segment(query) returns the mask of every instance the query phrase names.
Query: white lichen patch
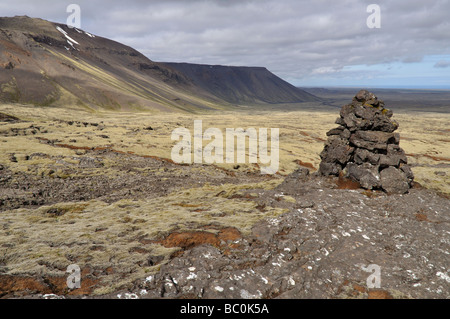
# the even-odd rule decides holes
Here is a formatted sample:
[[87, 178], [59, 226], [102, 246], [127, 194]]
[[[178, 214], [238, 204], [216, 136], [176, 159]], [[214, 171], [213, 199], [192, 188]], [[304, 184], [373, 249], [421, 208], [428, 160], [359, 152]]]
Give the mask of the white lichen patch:
[[450, 283], [450, 276], [448, 274], [441, 272], [437, 272], [436, 275], [438, 277], [441, 279], [445, 280], [446, 282]]

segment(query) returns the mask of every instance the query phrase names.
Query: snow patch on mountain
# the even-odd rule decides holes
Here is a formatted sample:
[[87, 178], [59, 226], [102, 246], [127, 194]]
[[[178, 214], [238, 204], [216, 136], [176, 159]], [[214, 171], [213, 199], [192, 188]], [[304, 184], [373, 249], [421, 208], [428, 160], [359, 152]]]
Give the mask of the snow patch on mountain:
[[78, 45], [79, 45], [79, 43], [73, 39], [69, 36], [68, 36], [67, 32], [63, 30], [63, 29], [58, 26], [55, 28], [64, 35], [70, 44], [74, 43]]

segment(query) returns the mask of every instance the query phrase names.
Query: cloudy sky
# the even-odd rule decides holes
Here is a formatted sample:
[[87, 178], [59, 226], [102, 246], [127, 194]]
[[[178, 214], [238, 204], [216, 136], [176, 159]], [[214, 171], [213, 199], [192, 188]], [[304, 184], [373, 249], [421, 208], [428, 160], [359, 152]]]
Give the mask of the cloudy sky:
[[[186, 62], [208, 64], [263, 66], [294, 85], [303, 86], [409, 87], [416, 88], [450, 88], [450, 0], [342, 0], [338, 1], [320, 0], [143, 0], [39, 0], [4, 0], [0, 0], [0, 16], [28, 15], [67, 24], [67, 6], [72, 3], [78, 4], [81, 10], [81, 28], [86, 31], [115, 40], [133, 47], [155, 61]], [[376, 22], [371, 15], [376, 12], [366, 10], [370, 4], [377, 4], [380, 9], [380, 28], [369, 28], [366, 21]]]

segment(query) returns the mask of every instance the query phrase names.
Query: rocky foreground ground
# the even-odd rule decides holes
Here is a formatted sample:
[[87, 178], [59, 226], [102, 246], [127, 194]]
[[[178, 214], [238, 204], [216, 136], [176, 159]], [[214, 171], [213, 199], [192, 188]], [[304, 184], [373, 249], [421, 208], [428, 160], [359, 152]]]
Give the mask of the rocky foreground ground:
[[[184, 253], [163, 266], [158, 274], [136, 283], [135, 289], [120, 292], [111, 297], [124, 298], [354, 298], [450, 298], [449, 264], [450, 260], [450, 214], [449, 200], [425, 189], [412, 189], [409, 194], [389, 196], [383, 193], [366, 193], [358, 189], [348, 189], [348, 183], [330, 180], [305, 174], [305, 170], [300, 170], [290, 176], [274, 190], [259, 192], [259, 205], [276, 205], [277, 196], [292, 196], [297, 202], [288, 213], [259, 223], [252, 228], [252, 235], [241, 237], [238, 233], [209, 245], [202, 244], [202, 233], [193, 234], [178, 239], [178, 243], [186, 247]], [[379, 266], [380, 281], [377, 286], [372, 276], [374, 265]]]
[[[174, 232], [161, 239], [161, 243], [168, 247], [176, 246], [182, 248], [166, 263], [161, 265], [159, 272], [136, 281], [126, 289], [102, 296], [65, 295], [58, 291], [20, 296], [27, 298], [157, 298], [430, 298], [450, 298], [449, 262], [450, 258], [450, 214], [449, 199], [435, 192], [415, 186], [408, 194], [394, 195], [360, 189], [347, 180], [321, 177], [304, 169], [298, 169], [274, 189], [249, 189], [239, 194], [242, 200], [255, 200], [262, 211], [267, 206], [289, 208], [288, 212], [277, 217], [264, 220], [254, 225], [250, 234], [244, 236], [235, 228], [217, 228], [215, 234], [208, 232], [216, 226], [205, 227], [205, 231]], [[91, 280], [96, 277], [92, 272], [86, 276]], [[296, 199], [286, 201], [283, 197]], [[376, 266], [380, 272], [375, 273]]]

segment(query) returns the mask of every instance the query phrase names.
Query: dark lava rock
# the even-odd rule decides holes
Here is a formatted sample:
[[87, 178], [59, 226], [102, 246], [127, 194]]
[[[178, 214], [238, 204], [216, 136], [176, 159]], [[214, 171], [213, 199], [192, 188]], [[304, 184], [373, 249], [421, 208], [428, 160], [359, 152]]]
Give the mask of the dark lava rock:
[[348, 163], [347, 166], [348, 171], [348, 175], [354, 177], [354, 179], [358, 180], [360, 184], [363, 188], [370, 189], [378, 189], [381, 185], [381, 181], [380, 174], [378, 171], [378, 167], [366, 162], [360, 165], [353, 163]]
[[101, 159], [89, 157], [81, 157], [79, 163], [79, 167], [84, 168], [97, 168], [105, 166], [101, 160]]
[[345, 164], [349, 161], [354, 150], [354, 148], [349, 145], [349, 141], [337, 136], [330, 136], [325, 145], [324, 149], [321, 154], [321, 158], [325, 158], [326, 162], [333, 163], [337, 162], [341, 164]]
[[3, 113], [0, 112], [0, 122], [8, 122], [13, 123], [22, 121], [19, 118]]
[[385, 169], [380, 172], [381, 184], [384, 190], [385, 190], [389, 193], [393, 193], [402, 194], [407, 192], [409, 188], [408, 178], [406, 176], [402, 171], [392, 166]]
[[303, 167], [300, 167], [291, 174], [286, 177], [285, 180], [275, 189], [286, 189], [288, 194], [292, 192], [295, 192], [299, 185], [299, 182], [304, 181], [308, 178], [310, 173], [308, 169]]

